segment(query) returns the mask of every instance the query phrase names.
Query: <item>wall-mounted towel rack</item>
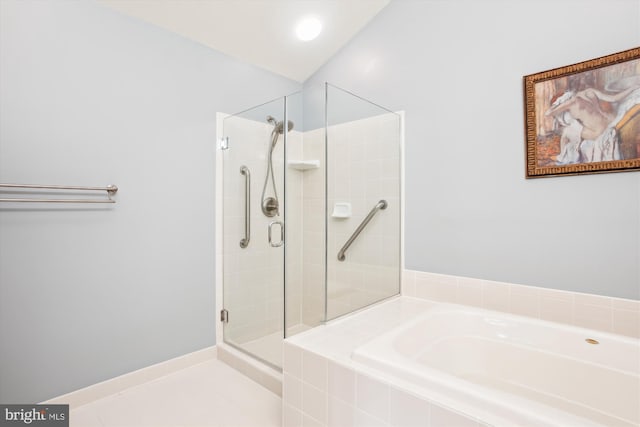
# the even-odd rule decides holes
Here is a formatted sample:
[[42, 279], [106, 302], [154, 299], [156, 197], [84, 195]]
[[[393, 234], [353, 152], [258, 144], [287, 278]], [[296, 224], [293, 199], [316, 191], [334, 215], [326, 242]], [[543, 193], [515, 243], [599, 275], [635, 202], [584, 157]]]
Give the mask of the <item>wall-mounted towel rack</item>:
[[107, 199], [75, 199], [53, 198], [0, 198], [0, 202], [25, 202], [48, 203], [117, 203], [111, 197], [117, 193], [118, 187], [114, 185], [109, 185], [105, 187], [72, 186], [50, 185], [22, 184], [12, 184], [0, 183], [0, 192], [4, 188], [10, 189], [49, 190], [56, 190], [63, 191], [67, 190], [88, 191], [105, 191], [107, 194]]

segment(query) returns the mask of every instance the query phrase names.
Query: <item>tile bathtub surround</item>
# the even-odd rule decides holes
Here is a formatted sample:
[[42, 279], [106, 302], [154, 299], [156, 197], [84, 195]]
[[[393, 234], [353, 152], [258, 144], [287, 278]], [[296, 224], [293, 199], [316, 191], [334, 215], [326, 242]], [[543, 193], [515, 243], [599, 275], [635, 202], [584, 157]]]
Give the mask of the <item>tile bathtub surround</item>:
[[640, 338], [640, 301], [564, 291], [514, 284], [409, 270], [404, 270], [402, 295], [430, 300], [468, 305], [561, 323], [607, 332]]
[[479, 427], [485, 425], [482, 421], [466, 415], [443, 404], [420, 394], [415, 387], [352, 363], [350, 355], [354, 348], [366, 341], [391, 329], [420, 310], [422, 302], [409, 299], [402, 299], [376, 306], [374, 315], [367, 310], [320, 327], [301, 335], [285, 340], [284, 351], [283, 427], [314, 426], [350, 427], [354, 426], [384, 426], [388, 427], [431, 426]]
[[[435, 426], [478, 427], [485, 425], [477, 420], [396, 387], [389, 382], [369, 375], [358, 373], [347, 365], [322, 356], [314, 355], [323, 359], [328, 367], [322, 387], [318, 388], [287, 372], [285, 363], [285, 382], [283, 398], [283, 427], [316, 426], [348, 427], [363, 426], [411, 427], [420, 426]], [[285, 351], [298, 352], [304, 355], [313, 353], [293, 345], [285, 347]]]

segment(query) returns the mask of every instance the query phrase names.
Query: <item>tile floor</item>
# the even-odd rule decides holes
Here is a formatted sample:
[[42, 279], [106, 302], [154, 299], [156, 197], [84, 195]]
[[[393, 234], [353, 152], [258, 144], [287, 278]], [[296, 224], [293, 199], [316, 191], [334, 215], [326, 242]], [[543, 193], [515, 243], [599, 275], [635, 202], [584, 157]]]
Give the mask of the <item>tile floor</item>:
[[182, 370], [150, 382], [126, 390], [115, 395], [104, 398], [72, 410], [70, 414], [70, 427], [76, 427], [188, 427], [281, 427], [281, 401], [279, 397], [218, 360], [214, 359]]

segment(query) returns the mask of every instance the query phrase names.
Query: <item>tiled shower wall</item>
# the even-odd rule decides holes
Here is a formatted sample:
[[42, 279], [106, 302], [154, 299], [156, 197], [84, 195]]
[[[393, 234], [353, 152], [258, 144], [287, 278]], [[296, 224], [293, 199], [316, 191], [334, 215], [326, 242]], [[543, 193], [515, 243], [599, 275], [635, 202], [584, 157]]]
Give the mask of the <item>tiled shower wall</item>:
[[318, 325], [324, 318], [325, 278], [325, 269], [324, 265], [325, 255], [325, 196], [325, 135], [324, 128], [304, 132], [304, 159], [308, 161], [319, 160], [319, 168], [303, 171], [303, 191], [302, 206], [303, 228], [303, 243], [302, 250], [303, 266], [302, 313], [302, 320], [304, 324], [311, 326]]
[[[303, 171], [303, 191], [302, 202], [303, 224], [303, 264], [302, 319], [305, 324], [312, 326], [319, 324], [324, 317], [325, 303], [325, 246], [325, 211], [329, 214], [327, 222], [327, 316], [334, 318], [399, 292], [400, 238], [400, 146], [399, 119], [397, 115], [390, 113], [330, 126], [327, 131], [328, 157], [327, 202], [325, 207], [325, 132], [323, 128], [304, 132], [304, 160], [319, 160], [320, 168]], [[384, 198], [389, 206], [377, 214], [348, 251], [344, 263], [337, 260], [338, 251], [374, 206]], [[335, 203], [350, 203], [353, 214], [348, 218], [337, 218], [332, 216]]]
[[[397, 114], [388, 113], [328, 127], [328, 173], [327, 190], [328, 230], [327, 295], [328, 301], [327, 314], [330, 319], [355, 310], [399, 292], [400, 265], [400, 120]], [[341, 248], [375, 205], [382, 200], [387, 201], [387, 208], [378, 212], [347, 251], [345, 261], [338, 261], [337, 255]], [[335, 204], [347, 202], [351, 204], [352, 214], [350, 218], [337, 218], [332, 215]]]
[[[267, 151], [272, 127], [266, 123], [237, 117], [225, 121], [225, 133], [233, 135], [230, 149], [225, 155], [225, 182], [226, 190], [224, 222], [224, 261], [225, 305], [232, 319], [227, 326], [227, 335], [237, 343], [244, 343], [277, 331], [283, 326], [283, 303], [281, 250], [273, 250], [267, 243], [268, 223], [279, 218], [265, 218], [260, 209], [260, 197], [266, 173]], [[293, 129], [287, 136], [287, 161], [314, 159], [321, 161], [319, 168], [305, 171], [288, 167], [286, 177], [286, 327], [292, 331], [300, 324], [318, 325], [324, 316], [324, 129], [304, 133]], [[238, 243], [244, 232], [244, 176], [239, 173], [240, 165], [246, 165], [251, 170], [251, 242], [248, 248], [242, 250]], [[280, 197], [285, 191], [281, 184], [284, 168], [282, 156], [284, 145], [281, 138], [273, 154], [275, 172]]]
[[[294, 328], [303, 323], [303, 257], [303, 177], [305, 172], [288, 167], [286, 175], [286, 278], [286, 328]], [[287, 148], [286, 159], [288, 163], [303, 159], [305, 136], [303, 132], [292, 130], [287, 140]]]
[[[241, 118], [226, 119], [225, 133], [234, 135], [225, 162], [226, 195], [224, 254], [225, 308], [232, 310], [228, 332], [239, 344], [281, 330], [283, 321], [283, 305], [286, 299], [286, 325], [288, 329], [299, 325], [316, 326], [325, 318], [325, 213], [328, 209], [327, 315], [330, 319], [347, 313], [399, 292], [400, 260], [400, 153], [399, 117], [390, 113], [328, 127], [328, 197], [325, 203], [325, 132], [323, 128], [304, 132], [293, 130], [288, 134], [286, 159], [289, 165], [299, 160], [318, 161], [319, 167], [303, 170], [288, 166], [286, 173], [286, 298], [282, 298], [282, 252], [269, 247], [267, 240], [268, 223], [282, 218], [266, 218], [260, 210], [260, 197], [266, 172], [267, 152], [272, 127], [267, 123]], [[248, 248], [242, 250], [238, 243], [244, 232], [244, 176], [238, 172], [242, 164], [251, 169], [251, 242]], [[369, 212], [381, 200], [386, 200], [388, 207], [377, 214], [349, 249], [344, 262], [337, 261], [337, 253]], [[279, 196], [283, 198], [282, 178], [284, 173], [282, 136], [273, 154]], [[353, 214], [348, 218], [332, 218], [334, 203], [350, 203]]]
[[[225, 182], [224, 243], [224, 287], [225, 308], [230, 311], [230, 321], [227, 325], [227, 337], [240, 344], [283, 329], [284, 298], [282, 288], [282, 278], [284, 270], [283, 249], [269, 247], [267, 234], [270, 221], [282, 220], [283, 206], [279, 217], [267, 218], [261, 211], [261, 195], [267, 169], [267, 153], [272, 128], [269, 124], [237, 117], [225, 119], [225, 133], [230, 136], [230, 149], [224, 153]], [[287, 233], [288, 243], [288, 280], [295, 285], [301, 283], [302, 272], [300, 250], [303, 239], [298, 232]], [[290, 178], [287, 183], [287, 225], [295, 229], [301, 218], [301, 203], [302, 185]], [[248, 248], [241, 248], [238, 243], [244, 235], [244, 216], [245, 178], [239, 171], [241, 165], [246, 165], [251, 171], [251, 239]], [[283, 181], [284, 166], [283, 155], [284, 146], [281, 135], [273, 154], [273, 165], [278, 193], [281, 200], [284, 194]], [[302, 133], [292, 130], [288, 135], [288, 155], [302, 155]]]

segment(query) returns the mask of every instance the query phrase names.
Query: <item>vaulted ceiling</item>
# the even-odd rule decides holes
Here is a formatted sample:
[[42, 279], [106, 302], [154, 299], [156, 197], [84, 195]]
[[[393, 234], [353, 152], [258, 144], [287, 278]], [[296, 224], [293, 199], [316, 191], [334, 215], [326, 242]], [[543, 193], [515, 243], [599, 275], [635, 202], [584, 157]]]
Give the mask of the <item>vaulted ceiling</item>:
[[[252, 64], [300, 82], [304, 81], [319, 68], [386, 6], [390, 0], [98, 0], [102, 3], [127, 15], [132, 16], [166, 29], [215, 49], [235, 58]], [[314, 16], [323, 23], [323, 30], [316, 39], [305, 42], [295, 38], [295, 24], [305, 16]]]

